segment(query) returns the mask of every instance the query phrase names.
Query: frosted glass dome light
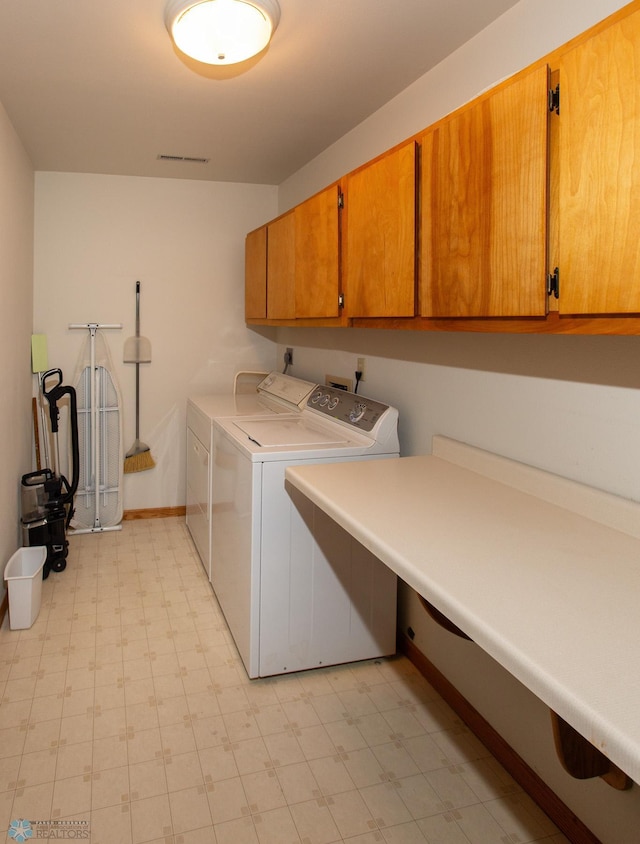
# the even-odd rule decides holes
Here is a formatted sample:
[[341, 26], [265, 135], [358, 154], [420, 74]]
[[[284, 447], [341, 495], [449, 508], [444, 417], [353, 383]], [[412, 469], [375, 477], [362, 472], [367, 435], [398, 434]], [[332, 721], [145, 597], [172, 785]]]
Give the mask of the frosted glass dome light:
[[170, 0], [165, 10], [165, 23], [174, 42], [179, 50], [198, 61], [209, 64], [226, 65], [244, 61], [262, 51], [269, 43], [280, 19], [280, 10], [276, 0]]

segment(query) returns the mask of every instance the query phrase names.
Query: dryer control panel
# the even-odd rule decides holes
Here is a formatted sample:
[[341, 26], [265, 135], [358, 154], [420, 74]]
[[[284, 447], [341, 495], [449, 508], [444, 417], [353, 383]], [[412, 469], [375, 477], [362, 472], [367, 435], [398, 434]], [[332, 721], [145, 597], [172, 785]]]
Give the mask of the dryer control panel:
[[388, 405], [356, 394], [333, 387], [325, 386], [317, 386], [307, 400], [306, 407], [319, 413], [326, 417], [349, 425], [366, 432], [371, 432], [384, 413], [389, 409]]
[[276, 372], [271, 372], [257, 385], [257, 391], [262, 395], [286, 406], [290, 406], [294, 410], [303, 408], [307, 399], [316, 386], [314, 383]]

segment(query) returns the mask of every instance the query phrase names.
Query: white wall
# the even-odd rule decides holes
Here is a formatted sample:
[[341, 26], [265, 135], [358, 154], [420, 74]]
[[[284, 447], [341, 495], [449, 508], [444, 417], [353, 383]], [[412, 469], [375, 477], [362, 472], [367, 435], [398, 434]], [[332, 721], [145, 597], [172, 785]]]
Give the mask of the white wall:
[[[400, 411], [401, 448], [404, 454], [429, 453], [432, 434], [441, 433], [640, 501], [640, 337], [550, 337], [385, 331], [280, 328], [277, 335], [280, 361], [285, 345], [295, 347], [292, 374], [318, 381], [328, 373], [353, 377], [357, 356], [366, 356], [366, 379], [359, 392], [397, 405]], [[491, 84], [531, 63], [625, 4], [619, 0], [521, 0], [513, 9], [284, 183], [280, 190], [279, 207], [281, 212], [454, 109]], [[427, 619], [410, 589], [401, 589], [400, 626], [415, 630], [415, 643], [479, 710], [605, 844], [636, 843], [640, 819], [640, 787], [619, 794], [600, 781], [577, 782], [562, 772], [554, 754], [548, 713], [542, 704], [474, 646], [440, 630]], [[539, 624], [551, 623], [541, 606]]]
[[35, 198], [34, 332], [47, 335], [50, 367], [62, 368], [65, 383], [74, 384], [78, 359], [87, 334], [67, 329], [70, 323], [123, 323], [123, 331], [105, 332], [123, 399], [124, 451], [135, 440], [135, 366], [122, 363], [124, 340], [135, 333], [135, 281], [141, 281], [141, 333], [152, 341], [152, 364], [141, 366], [140, 439], [150, 445], [156, 469], [124, 476], [124, 510], [185, 505], [185, 407], [188, 394], [230, 391], [236, 369], [272, 368], [275, 348], [267, 333], [249, 331], [244, 324], [244, 234], [276, 214], [277, 190], [273, 187], [240, 184], [37, 172]]
[[[33, 270], [33, 214], [34, 178], [31, 163], [0, 103], [0, 359], [2, 363], [1, 386], [3, 406], [0, 450], [0, 573], [16, 549], [22, 544], [19, 526], [20, 514], [20, 476], [32, 470], [31, 361], [31, 333], [33, 298], [32, 286]], [[4, 580], [1, 581], [0, 600], [4, 594]]]

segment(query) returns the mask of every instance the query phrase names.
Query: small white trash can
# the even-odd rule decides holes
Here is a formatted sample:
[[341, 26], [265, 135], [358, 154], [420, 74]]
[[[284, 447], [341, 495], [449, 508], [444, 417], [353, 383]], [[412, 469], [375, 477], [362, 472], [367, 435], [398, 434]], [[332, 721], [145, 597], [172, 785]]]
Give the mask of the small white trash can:
[[5, 569], [4, 577], [7, 583], [10, 629], [26, 629], [31, 627], [35, 621], [40, 611], [42, 591], [42, 570], [46, 561], [47, 551], [46, 546], [20, 547], [11, 557]]

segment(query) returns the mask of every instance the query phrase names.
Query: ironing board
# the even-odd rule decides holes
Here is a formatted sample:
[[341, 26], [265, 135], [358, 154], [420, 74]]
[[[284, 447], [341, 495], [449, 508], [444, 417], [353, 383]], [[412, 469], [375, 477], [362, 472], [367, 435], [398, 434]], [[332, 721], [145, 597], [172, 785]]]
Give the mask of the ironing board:
[[89, 332], [80, 357], [76, 374], [80, 468], [78, 488], [75, 499], [75, 513], [72, 525], [75, 533], [120, 529], [122, 520], [123, 444], [120, 390], [114, 376], [109, 352], [104, 337], [97, 329], [116, 327], [93, 323], [75, 327], [89, 328]]

